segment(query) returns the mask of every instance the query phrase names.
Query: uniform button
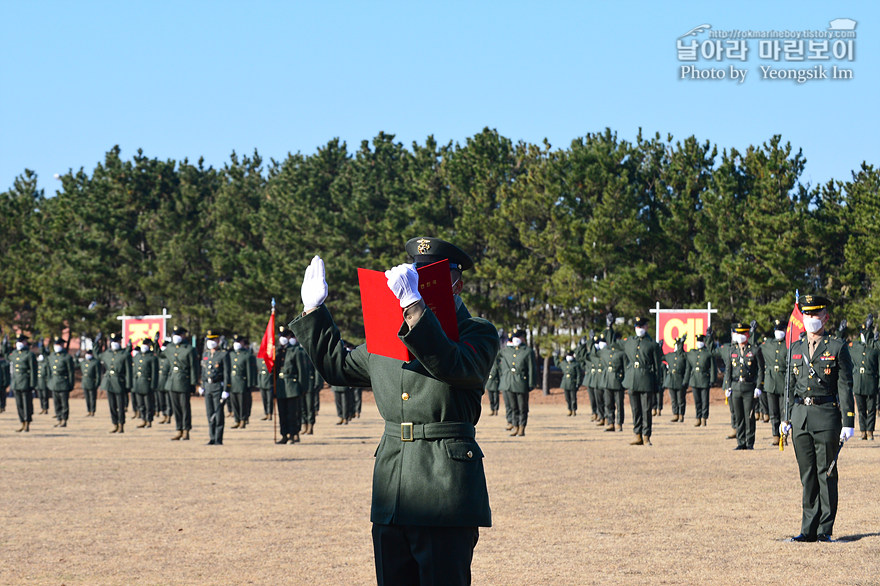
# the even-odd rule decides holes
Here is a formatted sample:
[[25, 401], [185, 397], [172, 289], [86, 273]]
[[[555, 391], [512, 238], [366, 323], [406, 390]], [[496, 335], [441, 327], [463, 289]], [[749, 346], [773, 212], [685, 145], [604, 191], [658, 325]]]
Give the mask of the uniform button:
[[407, 401], [409, 398], [409, 394], [405, 392], [401, 395], [402, 399], [402, 400]]
[[469, 459], [473, 457], [473, 452], [469, 450], [466, 454], [467, 458], [469, 458]]

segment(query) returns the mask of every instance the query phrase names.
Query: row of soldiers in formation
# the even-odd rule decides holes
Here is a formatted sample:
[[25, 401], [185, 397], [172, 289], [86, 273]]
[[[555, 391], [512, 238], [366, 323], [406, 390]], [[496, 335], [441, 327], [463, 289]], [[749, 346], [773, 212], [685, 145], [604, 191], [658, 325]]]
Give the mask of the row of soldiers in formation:
[[[629, 389], [634, 432], [633, 445], [651, 444], [653, 417], [661, 415], [665, 390], [669, 391], [673, 422], [684, 422], [688, 389], [693, 394], [695, 427], [707, 426], [709, 414], [709, 389], [716, 384], [719, 371], [723, 373], [722, 386], [728, 399], [735, 392], [749, 388], [751, 400], [744, 403], [729, 399], [731, 433], [727, 439], [737, 439], [737, 448], [748, 449], [754, 446], [757, 420], [770, 423], [774, 446], [779, 444], [779, 425], [784, 415], [785, 377], [788, 351], [785, 340], [787, 321], [775, 320], [771, 335], [758, 342], [757, 322], [734, 324], [731, 342], [723, 345], [714, 340], [711, 329], [696, 337], [694, 348], [684, 351], [685, 336], [675, 340], [673, 351], [663, 355], [660, 346], [646, 332], [647, 319], [635, 317], [636, 336], [621, 338], [612, 330], [613, 318], [609, 313], [606, 330], [600, 335], [593, 335], [571, 349], [560, 364], [563, 388], [569, 417], [578, 414], [577, 393], [582, 388], [587, 388], [592, 413], [591, 420], [609, 432], [622, 431], [625, 419], [624, 394]], [[527, 425], [529, 392], [536, 387], [537, 371], [535, 353], [525, 342], [525, 331], [515, 330], [501, 349], [486, 384], [491, 416], [498, 415], [501, 394], [505, 404], [508, 428], [513, 436], [523, 436]], [[853, 390], [857, 404], [862, 439], [873, 440], [880, 387], [880, 344], [871, 315], [851, 337], [849, 349], [853, 364]], [[837, 334], [842, 337], [846, 334], [844, 321]], [[739, 352], [736, 341], [744, 342]]]
[[[65, 340], [55, 337], [49, 354], [32, 352], [27, 335], [19, 334], [13, 351], [5, 347], [0, 354], [0, 412], [5, 411], [6, 387], [12, 387], [21, 426], [17, 432], [28, 432], [33, 419], [33, 401], [35, 393], [40, 401], [41, 414], [48, 414], [50, 395], [54, 401], [55, 427], [67, 427], [69, 416], [69, 395], [74, 386], [76, 369], [82, 372], [81, 383], [89, 416], [95, 416], [98, 389], [107, 394], [113, 428], [109, 433], [123, 433], [129, 403], [140, 420], [139, 428], [152, 427], [153, 421], [161, 416], [160, 424], [172, 423], [172, 414], [177, 431], [171, 440], [189, 440], [192, 427], [191, 397], [195, 392], [204, 396], [209, 429], [209, 445], [222, 445], [225, 424], [224, 405], [236, 422], [231, 428], [244, 429], [249, 424], [252, 408], [252, 392], [259, 390], [263, 402], [264, 420], [272, 420], [276, 403], [281, 435], [280, 444], [300, 442], [300, 433], [312, 435], [319, 405], [319, 392], [324, 382], [292, 334], [284, 327], [280, 327], [273, 369], [254, 354], [245, 336], [235, 336], [231, 349], [221, 348], [219, 335], [209, 330], [205, 337], [205, 347], [200, 360], [183, 327], [177, 327], [169, 340], [157, 348], [149, 337], [130, 347], [123, 347], [121, 334], [111, 335], [109, 349], [96, 355], [88, 349], [78, 364], [66, 349]], [[340, 426], [360, 415], [361, 388], [333, 387]]]

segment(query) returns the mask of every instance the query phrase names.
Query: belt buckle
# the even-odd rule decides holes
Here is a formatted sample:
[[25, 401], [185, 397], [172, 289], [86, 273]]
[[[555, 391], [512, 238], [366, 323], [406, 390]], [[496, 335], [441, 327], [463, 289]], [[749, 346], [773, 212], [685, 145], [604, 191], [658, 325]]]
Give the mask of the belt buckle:
[[813, 399], [812, 397], [805, 397], [804, 400], [804, 405], [810, 406], [814, 404]]
[[[405, 423], [401, 423], [401, 441], [406, 442], [414, 442], [413, 429], [413, 422], [407, 422]], [[407, 429], [408, 431], [408, 437], [407, 434]]]

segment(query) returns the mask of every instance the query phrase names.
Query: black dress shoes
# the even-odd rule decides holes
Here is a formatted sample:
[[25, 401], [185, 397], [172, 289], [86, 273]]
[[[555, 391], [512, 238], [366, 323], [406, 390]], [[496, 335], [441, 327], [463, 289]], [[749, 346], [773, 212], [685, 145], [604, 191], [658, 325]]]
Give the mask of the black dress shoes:
[[799, 535], [792, 537], [787, 541], [792, 542], [817, 542], [817, 536], [811, 536], [803, 534], [799, 534]]
[[744, 445], [739, 445], [735, 447], [734, 450], [745, 450], [748, 448]]
[[830, 534], [826, 534], [822, 533], [824, 534], [818, 534], [817, 539], [818, 542], [824, 542], [829, 543], [834, 541], [831, 536]]

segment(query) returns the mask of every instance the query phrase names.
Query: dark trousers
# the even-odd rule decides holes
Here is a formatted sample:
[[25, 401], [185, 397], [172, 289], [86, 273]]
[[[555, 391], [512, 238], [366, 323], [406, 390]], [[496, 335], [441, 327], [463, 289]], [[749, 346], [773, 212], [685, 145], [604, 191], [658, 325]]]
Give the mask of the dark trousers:
[[877, 399], [878, 395], [854, 395], [857, 405], [859, 417], [859, 427], [860, 431], [874, 431], [875, 427], [877, 411]]
[[277, 397], [278, 409], [278, 413], [280, 432], [282, 436], [291, 436], [299, 434], [301, 428], [300, 397], [287, 398]]
[[490, 406], [490, 410], [494, 412], [499, 410], [500, 405], [500, 401], [499, 397], [500, 393], [498, 390], [489, 390], [488, 393]]
[[664, 389], [662, 389], [658, 392], [653, 394], [653, 403], [652, 407], [658, 410], [662, 410], [664, 402]]
[[49, 400], [50, 392], [46, 389], [37, 389], [37, 395], [39, 399], [41, 410], [48, 411], [49, 405]]
[[153, 420], [155, 409], [154, 393], [152, 392], [143, 394], [139, 393], [133, 393], [133, 400], [135, 403], [135, 409], [137, 413], [142, 420], [152, 422]]
[[170, 396], [170, 392], [168, 391], [160, 390], [156, 392], [157, 405], [156, 409], [157, 413], [161, 413], [166, 416], [170, 416], [172, 414], [172, 410]]
[[355, 414], [360, 414], [362, 405], [362, 398], [363, 388], [353, 388], [353, 398], [354, 410]]
[[633, 430], [634, 434], [650, 437], [652, 432], [652, 411], [655, 393], [630, 391], [630, 401], [633, 420]]
[[[568, 410], [575, 412], [577, 411], [577, 399], [578, 387], [573, 389], [564, 389], [564, 394], [567, 405]], [[597, 401], [600, 399], [598, 399], [602, 394], [601, 389], [596, 389]]]
[[512, 406], [513, 411], [512, 416], [514, 426], [525, 427], [527, 424], [529, 409], [529, 392], [525, 392], [521, 393], [511, 392]]
[[19, 419], [21, 423], [30, 422], [32, 421], [33, 411], [33, 394], [32, 390], [15, 390], [14, 395]]
[[87, 413], [93, 413], [96, 411], [97, 395], [97, 388], [92, 389], [84, 389], [84, 396], [87, 408]]
[[69, 391], [52, 391], [54, 407], [55, 418], [60, 421], [69, 419]]
[[108, 392], [107, 395], [111, 418], [112, 423], [116, 425], [125, 424], [126, 404], [126, 398], [127, 392], [117, 393]]
[[[835, 429], [812, 432], [792, 427], [792, 440], [803, 486], [802, 511], [802, 524], [801, 533], [814, 536], [819, 533], [832, 534], [838, 505], [838, 470], [836, 466], [830, 477], [827, 473], [830, 464], [836, 456], [840, 432], [839, 424]], [[812, 407], [795, 405], [795, 409]]]
[[206, 413], [209, 426], [209, 437], [210, 441], [216, 444], [222, 444], [225, 419], [223, 404], [221, 397], [222, 391], [211, 391], [204, 393], [205, 401]]
[[0, 388], [0, 409], [5, 410], [6, 408], [8, 390], [7, 387], [2, 387], [4, 388]]
[[687, 387], [676, 389], [669, 389], [670, 399], [673, 415], [680, 415], [683, 419], [686, 409], [686, 405]]
[[769, 393], [765, 392], [762, 396], [766, 396], [767, 398], [768, 413], [770, 418], [771, 431], [773, 436], [777, 438], [779, 437], [779, 426], [782, 420], [784, 404], [783, 405], [784, 398], [782, 394]]
[[314, 424], [316, 415], [317, 392], [306, 392], [301, 396], [302, 423]]
[[622, 426], [624, 422], [625, 411], [624, 406], [624, 399], [625, 391], [622, 389], [618, 390], [604, 389], [604, 398], [606, 422], [609, 425], [615, 423]]
[[769, 414], [769, 404], [768, 393], [764, 393], [757, 399], [756, 406], [756, 412], [763, 414]]
[[756, 424], [754, 416], [755, 412], [755, 406], [757, 402], [754, 397], [754, 390], [749, 390], [741, 391], [733, 390], [729, 399], [734, 408], [735, 418], [735, 424], [738, 446], [753, 447], [755, 442]]
[[351, 419], [354, 415], [354, 394], [353, 389], [348, 389], [344, 391], [335, 391], [334, 394], [337, 416], [341, 419]]
[[272, 393], [272, 389], [270, 388], [268, 389], [260, 389], [264, 412], [264, 415], [269, 415], [273, 414], [274, 408]]
[[730, 422], [731, 428], [736, 429], [736, 417], [735, 413], [733, 396], [726, 399], [729, 408], [730, 414]]
[[374, 524], [372, 530], [377, 582], [381, 586], [396, 585], [467, 585], [471, 583], [471, 567], [473, 552], [479, 537], [479, 529], [475, 527], [446, 527], [400, 526]]
[[605, 419], [603, 395], [600, 389], [593, 387], [588, 387], [588, 391], [591, 407], [591, 413], [596, 414], [599, 419]]
[[192, 426], [191, 404], [189, 392], [177, 392], [171, 391], [170, 394], [172, 409], [174, 416], [177, 431], [182, 431], [191, 430]]
[[692, 388], [695, 407], [695, 417], [699, 419], [708, 419], [709, 413], [709, 388]]
[[515, 425], [514, 418], [514, 400], [512, 396], [513, 394], [508, 390], [502, 390], [503, 400], [505, 404], [505, 413], [507, 422], [512, 425]]
[[244, 392], [238, 393], [230, 393], [229, 399], [234, 417], [236, 423], [246, 420], [244, 404]]

